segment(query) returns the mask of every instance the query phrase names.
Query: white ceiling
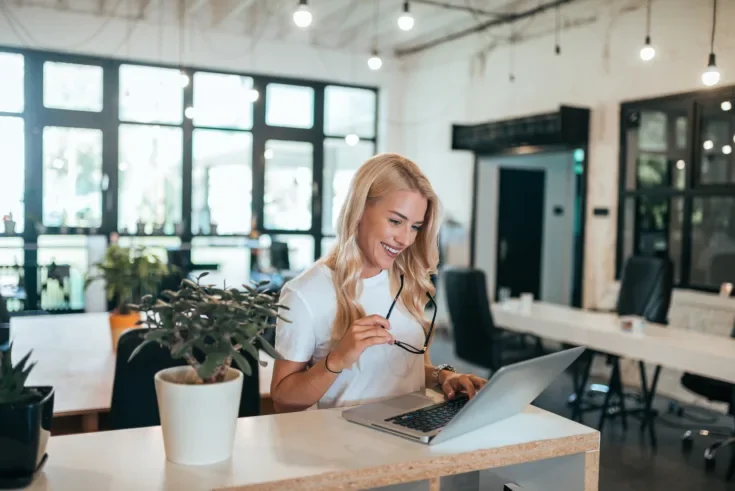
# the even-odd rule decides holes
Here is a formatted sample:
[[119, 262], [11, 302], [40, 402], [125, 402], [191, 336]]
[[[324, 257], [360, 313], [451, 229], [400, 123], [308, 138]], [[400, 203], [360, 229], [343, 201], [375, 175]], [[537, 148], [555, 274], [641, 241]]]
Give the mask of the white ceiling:
[[[402, 9], [403, 0], [309, 0], [309, 6], [314, 18], [308, 34], [309, 43], [326, 48], [355, 51], [366, 51], [377, 45], [382, 52], [400, 52], [509, 14], [527, 11], [552, 0], [417, 0], [409, 2], [416, 24], [411, 31], [405, 32], [398, 29], [396, 21]], [[65, 11], [74, 11], [102, 17], [110, 16], [156, 24], [163, 22], [167, 24], [179, 22], [179, 5], [184, 5], [186, 23], [198, 23], [199, 28], [240, 33], [244, 36], [266, 39], [300, 41], [304, 35], [292, 22], [292, 13], [298, 4], [298, 0], [5, 0], [16, 8], [39, 7]], [[467, 11], [468, 7], [479, 11], [474, 13]]]

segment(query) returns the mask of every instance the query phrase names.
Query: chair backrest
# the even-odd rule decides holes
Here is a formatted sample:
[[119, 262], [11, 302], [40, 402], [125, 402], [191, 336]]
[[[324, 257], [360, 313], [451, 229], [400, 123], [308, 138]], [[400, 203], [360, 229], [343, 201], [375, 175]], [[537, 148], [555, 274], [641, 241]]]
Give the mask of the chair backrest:
[[8, 347], [10, 335], [10, 323], [4, 323], [0, 322], [0, 350], [4, 350]]
[[7, 302], [5, 298], [1, 295], [0, 296], [0, 323], [9, 323], [9, 313], [7, 307]]
[[616, 310], [619, 315], [630, 315], [643, 317], [650, 322], [668, 324], [668, 314], [673, 286], [673, 265], [670, 258], [633, 256], [626, 261], [621, 278]]
[[[154, 343], [149, 343], [129, 362], [130, 354], [142, 343], [142, 330], [134, 329], [125, 332], [120, 338], [118, 344], [110, 413], [110, 425], [112, 429], [125, 429], [160, 425], [160, 421], [155, 389], [154, 376], [158, 371], [172, 367], [186, 365], [185, 361], [173, 359], [168, 350]], [[260, 395], [258, 379], [258, 364], [248, 353], [243, 353], [252, 368], [252, 375], [244, 377], [239, 413], [239, 417], [254, 416], [260, 414]]]
[[492, 359], [492, 338], [495, 327], [492, 316], [486, 286], [486, 278], [483, 271], [469, 268], [452, 268], [441, 271], [444, 278], [444, 291], [450, 316], [455, 345], [455, 352], [458, 357], [471, 363], [488, 368], [494, 368], [489, 365]]

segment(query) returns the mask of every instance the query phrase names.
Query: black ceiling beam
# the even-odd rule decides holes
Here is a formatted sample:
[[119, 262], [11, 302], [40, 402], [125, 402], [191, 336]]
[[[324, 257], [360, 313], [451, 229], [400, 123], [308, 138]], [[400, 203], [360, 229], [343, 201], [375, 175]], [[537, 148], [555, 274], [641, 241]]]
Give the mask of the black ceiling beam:
[[505, 14], [501, 17], [480, 23], [475, 26], [428, 41], [411, 47], [395, 49], [395, 56], [403, 56], [413, 54], [424, 51], [442, 44], [462, 38], [475, 33], [481, 32], [489, 28], [509, 23], [515, 22], [536, 15], [565, 4], [574, 2], [576, 0], [554, 0], [522, 12]]

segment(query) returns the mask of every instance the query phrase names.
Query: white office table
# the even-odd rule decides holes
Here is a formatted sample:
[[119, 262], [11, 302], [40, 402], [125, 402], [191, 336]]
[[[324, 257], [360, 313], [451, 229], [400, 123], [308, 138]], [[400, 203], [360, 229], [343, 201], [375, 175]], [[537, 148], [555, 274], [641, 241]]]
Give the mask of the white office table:
[[396, 485], [398, 489], [424, 490], [457, 489], [457, 482], [475, 482], [474, 489], [502, 489], [502, 483], [513, 482], [522, 486], [523, 491], [594, 491], [598, 489], [599, 433], [595, 430], [530, 405], [523, 413], [435, 446], [429, 446], [347, 422], [338, 409], [241, 418], [238, 422], [232, 459], [208, 466], [180, 466], [166, 461], [160, 427], [51, 437], [47, 450], [49, 460], [28, 491], [102, 490], [111, 491], [148, 490], [158, 491], [169, 490], [191, 491], [208, 490], [365, 489]]
[[[99, 426], [99, 415], [110, 410], [116, 359], [112, 346], [108, 313], [85, 313], [81, 314], [48, 315], [11, 318], [10, 339], [13, 343], [14, 360], [33, 350], [31, 360], [37, 362], [27, 381], [26, 385], [49, 385], [55, 387], [54, 406], [54, 417], [81, 416], [83, 431], [96, 431]], [[259, 379], [261, 399], [269, 399], [273, 360], [261, 350], [260, 358], [268, 362], [268, 367], [259, 367]]]
[[[492, 312], [495, 323], [500, 327], [517, 332], [530, 334], [543, 338], [582, 346], [604, 353], [639, 360], [643, 407], [630, 412], [643, 414], [641, 430], [648, 428], [652, 444], [657, 444], [653, 421], [656, 413], [652, 409], [661, 366], [729, 382], [735, 384], [735, 339], [668, 327], [648, 322], [641, 332], [628, 332], [621, 330], [618, 314], [591, 311], [541, 302], [533, 302], [529, 312], [520, 312], [518, 301], [513, 300], [504, 305], [492, 303]], [[576, 397], [572, 419], [581, 418], [580, 405], [587, 381], [585, 377], [575, 389]], [[657, 365], [649, 386], [643, 362]], [[619, 365], [615, 363], [609, 386], [620, 383]], [[592, 356], [582, 356], [582, 363], [588, 363], [584, 373], [588, 374]], [[601, 429], [606, 417], [604, 410], [597, 428]], [[621, 407], [623, 419], [628, 411]], [[609, 391], [605, 404], [609, 401]]]

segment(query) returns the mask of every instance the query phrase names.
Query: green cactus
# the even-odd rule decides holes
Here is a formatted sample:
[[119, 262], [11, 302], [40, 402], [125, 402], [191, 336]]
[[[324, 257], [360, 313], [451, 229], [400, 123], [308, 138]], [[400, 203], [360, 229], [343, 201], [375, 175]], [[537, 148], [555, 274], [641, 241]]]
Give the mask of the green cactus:
[[0, 350], [0, 404], [14, 404], [27, 402], [39, 396], [36, 390], [25, 387], [25, 383], [36, 362], [28, 364], [32, 351], [27, 354], [14, 366], [12, 366], [12, 342], [6, 350]]

